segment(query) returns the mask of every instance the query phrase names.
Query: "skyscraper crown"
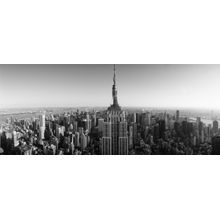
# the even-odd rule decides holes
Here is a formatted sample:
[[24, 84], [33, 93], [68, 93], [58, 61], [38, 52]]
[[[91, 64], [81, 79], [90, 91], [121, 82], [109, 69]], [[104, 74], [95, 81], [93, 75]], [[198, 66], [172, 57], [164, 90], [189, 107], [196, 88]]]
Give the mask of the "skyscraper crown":
[[117, 93], [116, 84], [116, 65], [114, 65], [114, 71], [113, 82], [112, 91], [113, 103], [108, 109], [108, 111], [121, 111], [121, 108], [118, 103]]

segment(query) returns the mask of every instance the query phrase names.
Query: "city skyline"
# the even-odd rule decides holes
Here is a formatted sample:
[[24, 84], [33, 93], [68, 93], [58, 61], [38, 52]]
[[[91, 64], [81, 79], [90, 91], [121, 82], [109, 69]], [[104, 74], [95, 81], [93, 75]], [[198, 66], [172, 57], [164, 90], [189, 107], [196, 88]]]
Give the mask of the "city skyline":
[[144, 111], [140, 112], [124, 111], [119, 104], [118, 97], [116, 70], [116, 64], [113, 68], [112, 99], [112, 103], [107, 109], [100, 111], [90, 110], [82, 111], [78, 109], [67, 112], [63, 109], [61, 113], [56, 113], [52, 110], [46, 114], [46, 111], [41, 111], [38, 118], [34, 118], [35, 112], [29, 112], [23, 113], [23, 118], [18, 118], [16, 114], [9, 114], [7, 118], [4, 118], [0, 125], [0, 154], [33, 155], [161, 155], [220, 155], [220, 134], [219, 123], [216, 119], [207, 125], [199, 115], [194, 116], [190, 111], [188, 116], [182, 117], [179, 110], [171, 114], [165, 111], [155, 112]]
[[[24, 108], [47, 107], [72, 107], [77, 106], [100, 107], [109, 106], [111, 102], [111, 96], [110, 91], [112, 83], [113, 69], [113, 64], [99, 65], [91, 65], [0, 65], [0, 93], [1, 103], [0, 108]], [[122, 107], [148, 107], [185, 108], [201, 108], [219, 110], [220, 106], [216, 101], [215, 96], [220, 93], [218, 83], [220, 80], [220, 65], [129, 65], [117, 64], [116, 68], [117, 86], [119, 94], [118, 96], [119, 102]]]

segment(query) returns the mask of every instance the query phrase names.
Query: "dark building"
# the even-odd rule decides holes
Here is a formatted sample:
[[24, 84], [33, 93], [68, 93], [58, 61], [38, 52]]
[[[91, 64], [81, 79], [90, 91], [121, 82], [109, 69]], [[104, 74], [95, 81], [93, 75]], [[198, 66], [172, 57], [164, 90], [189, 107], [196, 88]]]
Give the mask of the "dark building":
[[160, 120], [159, 123], [159, 136], [160, 138], [164, 138], [165, 134], [166, 127], [166, 123], [165, 120]]
[[212, 142], [213, 152], [214, 155], [220, 155], [220, 136], [216, 136], [212, 138]]
[[218, 121], [213, 121], [213, 134], [216, 135], [218, 134]]

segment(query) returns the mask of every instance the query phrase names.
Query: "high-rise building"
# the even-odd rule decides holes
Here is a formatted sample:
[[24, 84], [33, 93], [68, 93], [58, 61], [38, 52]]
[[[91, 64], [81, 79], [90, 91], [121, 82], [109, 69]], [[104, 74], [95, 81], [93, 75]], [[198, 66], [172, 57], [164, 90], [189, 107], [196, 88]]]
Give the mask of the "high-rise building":
[[160, 138], [164, 138], [166, 127], [166, 125], [165, 120], [160, 120], [159, 123], [159, 136]]
[[178, 109], [176, 112], [176, 122], [179, 123], [180, 121], [180, 113]]
[[91, 132], [92, 122], [90, 118], [89, 114], [87, 114], [86, 121], [86, 130], [88, 130], [89, 134]]
[[154, 125], [153, 130], [153, 134], [154, 142], [155, 142], [159, 139], [160, 135], [160, 131], [159, 124], [158, 123]]
[[220, 155], [220, 136], [216, 136], [212, 138], [212, 142], [213, 152], [214, 155]]
[[142, 113], [142, 119], [141, 124], [143, 130], [146, 126], [150, 126], [151, 124], [151, 116], [150, 112], [144, 112], [146, 113]]
[[17, 132], [15, 131], [12, 132], [13, 142], [13, 146], [16, 147], [20, 144], [19, 143], [17, 137]]
[[40, 127], [46, 127], [45, 124], [45, 113], [42, 113], [40, 116]]
[[202, 130], [201, 133], [200, 139], [201, 143], [204, 143], [205, 141], [204, 130]]
[[135, 145], [137, 142], [137, 130], [138, 132], [137, 127], [137, 123], [132, 123], [133, 131], [133, 144]]
[[133, 125], [129, 126], [129, 149], [132, 149], [133, 147], [134, 139], [133, 130], [133, 126], [131, 126]]
[[40, 127], [39, 125], [40, 129], [40, 133], [39, 131], [40, 137], [39, 136], [40, 140], [41, 142], [44, 138], [45, 131], [46, 127], [45, 120], [45, 113], [43, 112], [40, 116]]
[[73, 126], [73, 130], [75, 133], [78, 129], [78, 122], [76, 121], [74, 121]]
[[97, 126], [97, 122], [96, 113], [95, 111], [92, 118], [92, 127], [96, 127]]
[[99, 118], [98, 121], [98, 131], [100, 134], [103, 130], [103, 126], [104, 120], [103, 118]]
[[60, 127], [57, 123], [56, 125], [55, 132], [56, 137], [59, 139], [60, 137]]
[[137, 119], [136, 121], [136, 113], [133, 113], [132, 118], [132, 122], [136, 123]]
[[43, 141], [41, 140], [45, 139], [45, 128], [44, 127], [40, 127], [39, 136], [40, 141]]
[[211, 124], [209, 124], [207, 130], [207, 142], [209, 142], [210, 144], [211, 140]]
[[85, 150], [87, 146], [87, 139], [85, 134], [83, 133], [81, 133], [80, 136], [80, 146], [82, 150]]
[[106, 155], [111, 155], [112, 153], [112, 146], [111, 129], [111, 123], [109, 122], [104, 122], [103, 124], [103, 128], [101, 148], [101, 154]]
[[79, 127], [79, 144], [82, 150], [86, 150], [85, 149], [87, 146], [87, 138], [84, 132], [84, 131], [83, 127]]
[[78, 147], [80, 146], [80, 136], [79, 132], [75, 132], [75, 146]]
[[[102, 137], [102, 149], [109, 149], [107, 151], [109, 154], [116, 155], [128, 154], [128, 142], [127, 127], [127, 123], [125, 118], [125, 114], [122, 110], [118, 103], [117, 91], [116, 86], [116, 69], [114, 64], [114, 73], [112, 91], [113, 103], [107, 110], [107, 116], [106, 120], [105, 129], [103, 126], [102, 133], [106, 135], [106, 131], [108, 135], [107, 137], [101, 136], [105, 138], [103, 139]], [[109, 132], [110, 127], [111, 128], [111, 132]], [[105, 152], [102, 150], [103, 154]], [[108, 146], [111, 145], [111, 147]]]
[[218, 133], [218, 121], [213, 121], [213, 135], [217, 135]]

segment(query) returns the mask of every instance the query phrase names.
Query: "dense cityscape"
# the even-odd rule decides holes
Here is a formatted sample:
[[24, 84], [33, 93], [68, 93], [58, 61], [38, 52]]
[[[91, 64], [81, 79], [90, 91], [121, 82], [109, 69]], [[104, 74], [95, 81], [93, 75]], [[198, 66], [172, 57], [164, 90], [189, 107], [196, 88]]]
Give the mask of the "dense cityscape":
[[77, 109], [75, 108], [57, 112], [52, 109], [45, 109], [35, 112], [29, 112], [14, 114], [4, 114], [1, 121], [0, 128], [0, 154], [11, 155], [216, 155], [220, 154], [220, 144], [219, 127], [217, 118], [206, 124], [201, 117], [193, 117], [182, 115], [180, 109], [174, 112], [160, 111], [152, 111], [148, 109], [124, 109], [119, 105], [116, 84], [116, 70], [114, 65], [114, 73], [112, 91], [113, 104], [106, 109]]

